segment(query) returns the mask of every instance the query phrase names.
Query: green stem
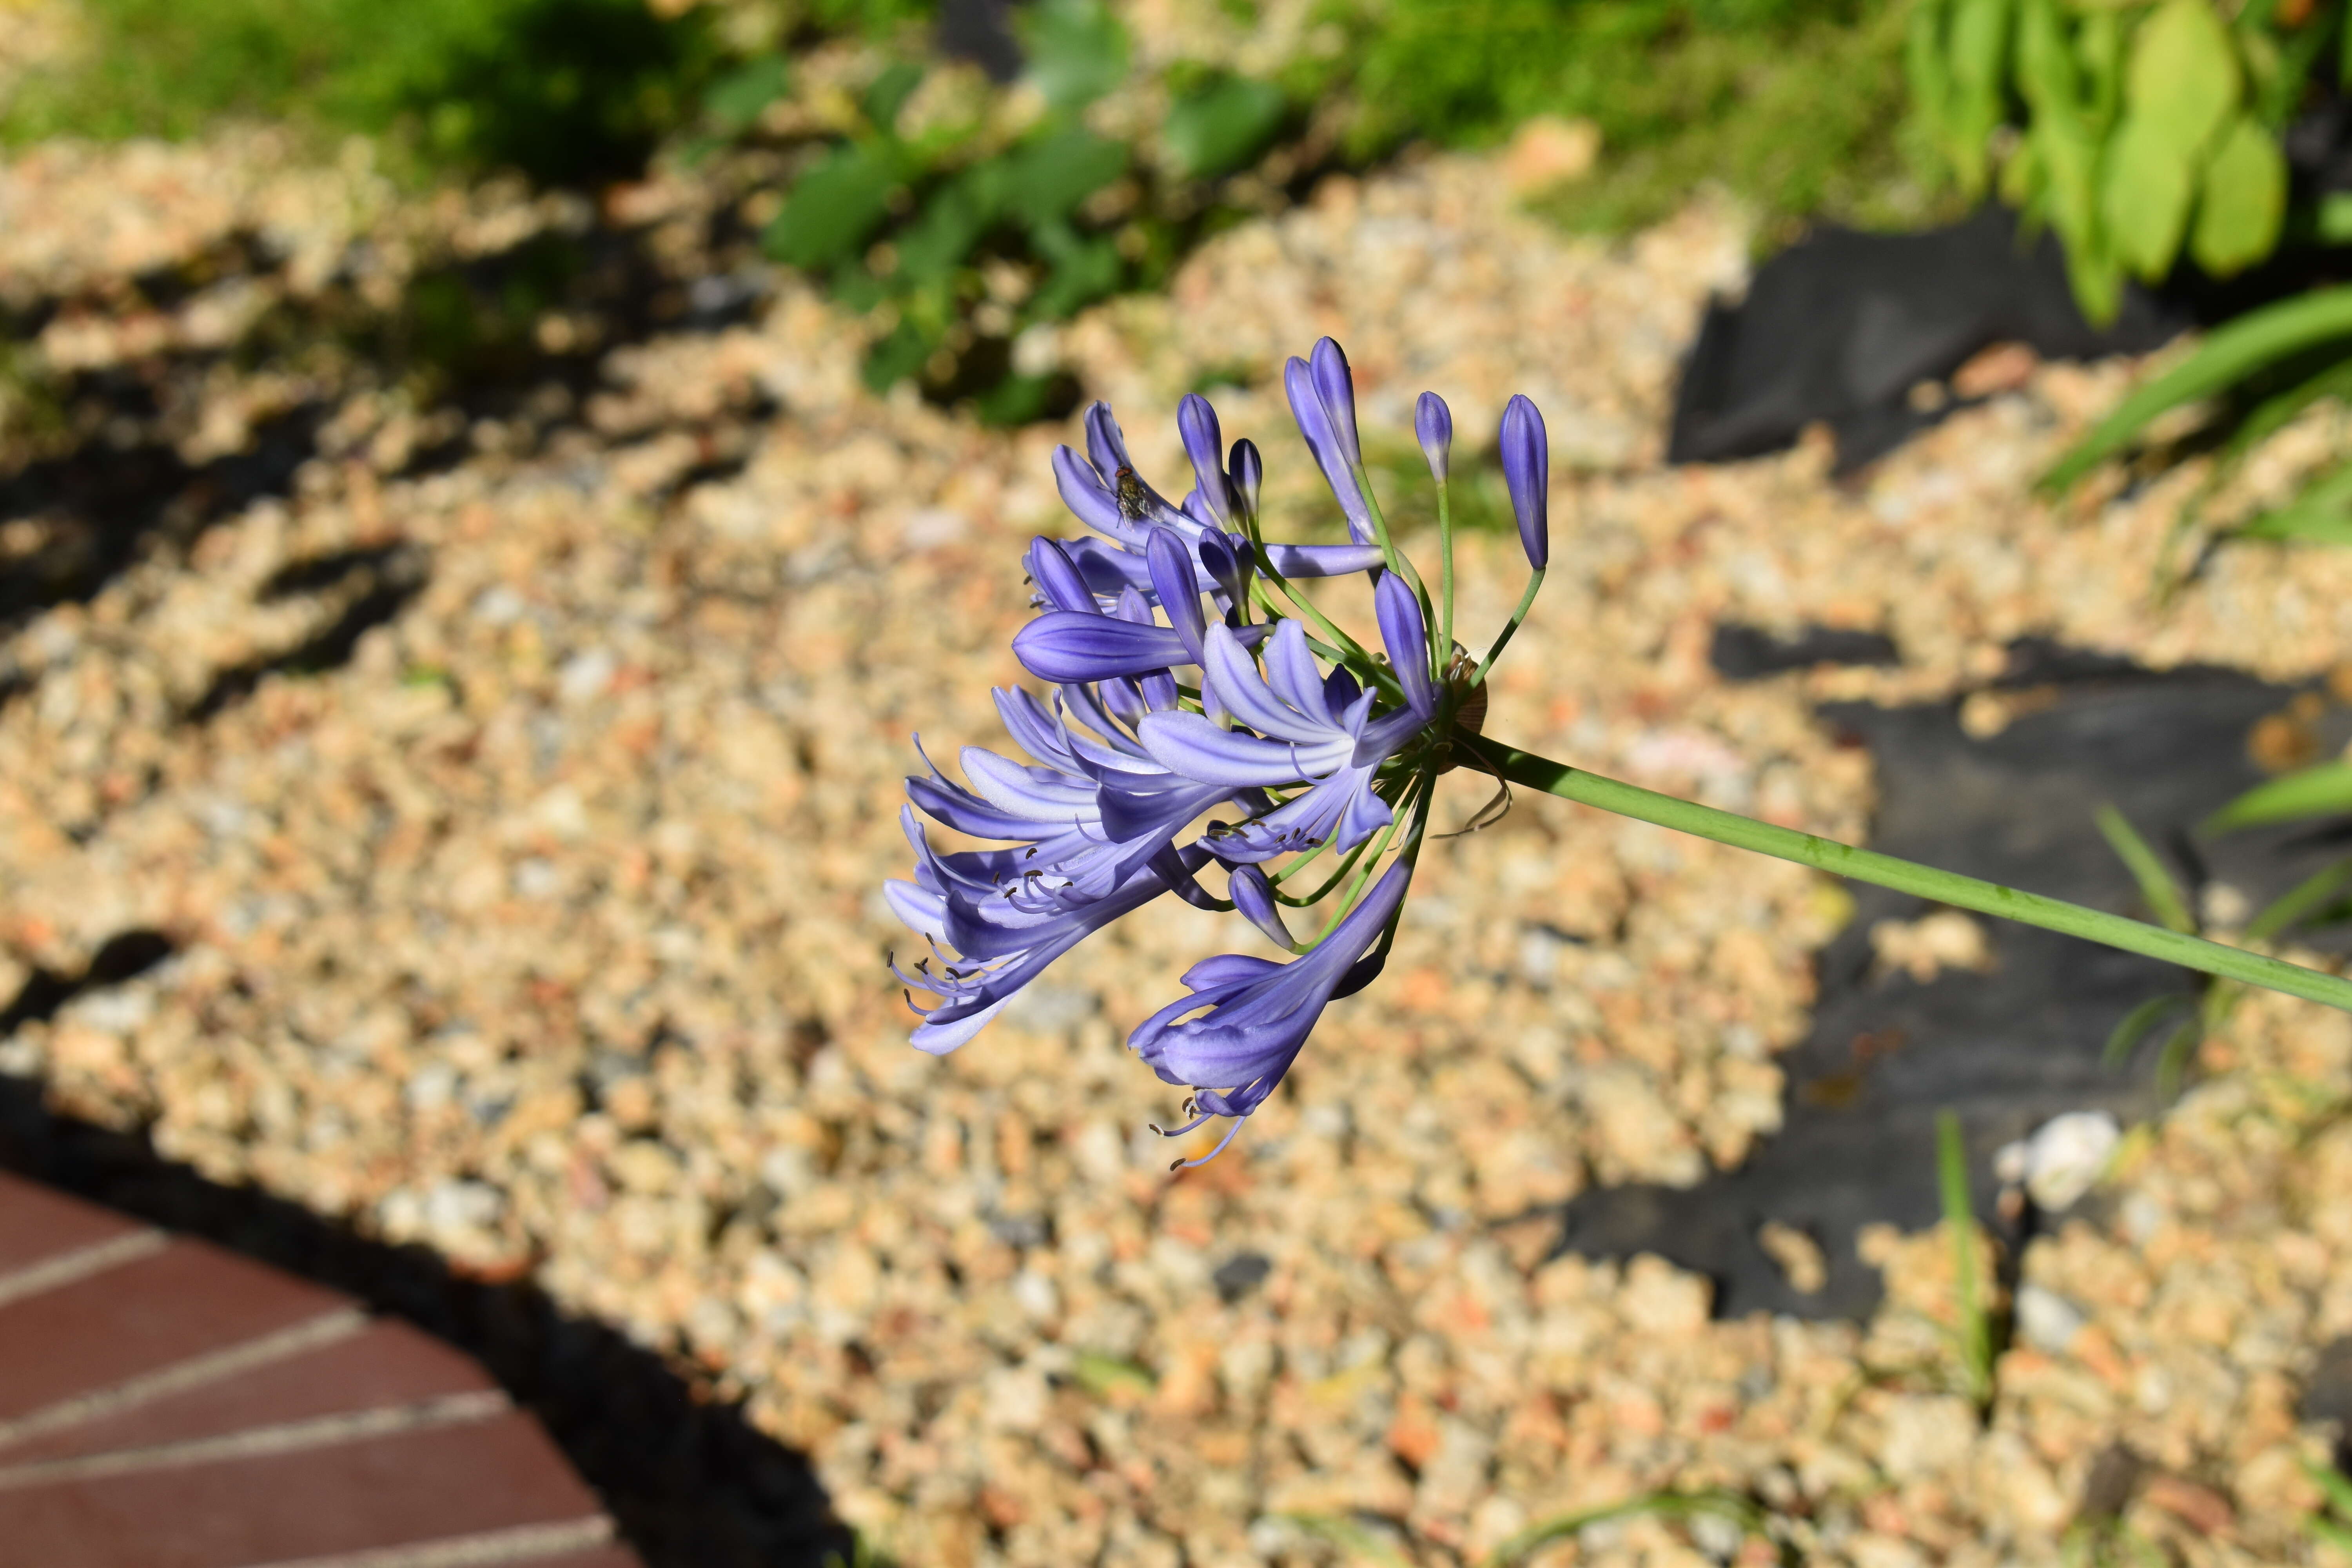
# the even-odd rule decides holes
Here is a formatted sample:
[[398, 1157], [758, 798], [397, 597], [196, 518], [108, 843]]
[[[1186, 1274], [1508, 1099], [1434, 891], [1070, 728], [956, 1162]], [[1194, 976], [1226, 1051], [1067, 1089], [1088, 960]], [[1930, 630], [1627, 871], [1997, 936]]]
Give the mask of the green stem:
[[1454, 604], [1454, 561], [1450, 509], [1449, 485], [1441, 479], [1438, 484], [1438, 521], [1441, 548], [1441, 588], [1442, 606], [1439, 639], [1434, 652], [1437, 679], [1443, 680], [1453, 658]]
[[2352, 981], [2126, 918], [1894, 858], [1683, 800], [1583, 771], [1458, 731], [1453, 742], [1502, 779], [1597, 808], [1957, 907], [2040, 927], [2352, 1012]]
[[1486, 673], [1504, 651], [1527, 616], [1544, 581], [1547, 569], [1538, 567], [1533, 570], [1515, 611], [1474, 673], [1470, 684], [1475, 687], [1483, 681]]

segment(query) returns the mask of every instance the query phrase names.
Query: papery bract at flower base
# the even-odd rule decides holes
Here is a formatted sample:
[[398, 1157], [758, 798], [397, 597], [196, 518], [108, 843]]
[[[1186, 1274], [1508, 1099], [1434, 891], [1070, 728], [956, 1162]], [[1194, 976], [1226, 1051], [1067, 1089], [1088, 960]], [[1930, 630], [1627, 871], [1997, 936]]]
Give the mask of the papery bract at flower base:
[[[1133, 1031], [1129, 1043], [1164, 1081], [1197, 1087], [1192, 1101], [1198, 1113], [1191, 1123], [1166, 1131], [1171, 1137], [1190, 1131], [1214, 1116], [1247, 1118], [1280, 1083], [1330, 1001], [1360, 989], [1376, 976], [1383, 960], [1364, 957], [1399, 909], [1411, 878], [1411, 862], [1400, 859], [1390, 868], [1351, 911], [1306, 955], [1286, 963], [1232, 953], [1196, 963], [1181, 979], [1193, 994], [1162, 1008]], [[1192, 1165], [1220, 1153], [1241, 1126], [1238, 1119], [1214, 1149]]]

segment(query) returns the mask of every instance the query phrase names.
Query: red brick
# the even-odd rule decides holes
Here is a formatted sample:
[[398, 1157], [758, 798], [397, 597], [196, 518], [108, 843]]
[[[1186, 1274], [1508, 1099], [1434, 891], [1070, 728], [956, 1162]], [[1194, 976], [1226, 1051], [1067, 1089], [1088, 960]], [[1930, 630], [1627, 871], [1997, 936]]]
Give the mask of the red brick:
[[7, 1420], [352, 1305], [346, 1299], [203, 1243], [179, 1238], [157, 1254], [0, 1306], [0, 1420]]
[[530, 1418], [519, 1413], [478, 1424], [429, 1429], [263, 1458], [182, 1466], [0, 1491], [0, 1538], [10, 1563], [99, 1568], [240, 1568], [455, 1538], [509, 1527], [594, 1517], [599, 1506]]
[[74, 1426], [41, 1433], [13, 1444], [0, 1440], [0, 1470], [34, 1461], [83, 1456], [219, 1436], [305, 1419], [404, 1406], [443, 1395], [491, 1388], [492, 1384], [467, 1358], [404, 1322], [383, 1319], [341, 1339]]
[[145, 1228], [128, 1219], [5, 1173], [0, 1173], [0, 1279], [39, 1263]]
[[645, 1568], [642, 1560], [628, 1547], [616, 1543], [583, 1552], [568, 1552], [556, 1556], [532, 1559], [515, 1564], [515, 1568]]

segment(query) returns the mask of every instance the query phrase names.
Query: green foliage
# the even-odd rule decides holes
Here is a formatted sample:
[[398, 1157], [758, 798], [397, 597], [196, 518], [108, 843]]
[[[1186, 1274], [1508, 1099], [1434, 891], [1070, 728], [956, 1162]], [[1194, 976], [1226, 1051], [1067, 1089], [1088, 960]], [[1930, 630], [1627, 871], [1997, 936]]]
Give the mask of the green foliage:
[[1999, 1348], [1977, 1255], [1977, 1227], [1970, 1195], [1964, 1139], [1958, 1116], [1948, 1110], [1937, 1113], [1937, 1172], [1941, 1205], [1953, 1251], [1956, 1323], [1952, 1336], [1963, 1391], [1980, 1411], [1990, 1410], [1995, 1392], [1994, 1372]]
[[[2168, 1099], [2179, 1091], [2197, 1047], [2221, 1029], [2247, 988], [2238, 982], [2214, 976], [2198, 991], [2160, 994], [2138, 1004], [2118, 1022], [2105, 1044], [2102, 1060], [2111, 1068], [2122, 1068], [2167, 1021], [2176, 1020], [2156, 1052], [2157, 1091]], [[2211, 834], [2352, 811], [2352, 768], [2336, 763], [2284, 776], [2241, 795], [2205, 821], [2200, 831]], [[2252, 917], [2242, 934], [2247, 943], [2264, 946], [2295, 931], [2339, 923], [2352, 916], [2352, 859], [2328, 864]], [[2203, 934], [2189, 910], [2189, 897], [2147, 844], [2110, 805], [2098, 812], [2098, 824], [2165, 925], [2188, 934]]]
[[2213, 0], [2122, 0], [2091, 6], [2057, 0], [1916, 0], [1904, 61], [1921, 140], [1961, 194], [1973, 201], [1992, 185], [2033, 225], [2048, 225], [2063, 239], [2078, 302], [2095, 322], [2115, 317], [2126, 275], [2160, 280], [2185, 257], [2211, 276], [2228, 276], [2267, 258], [2289, 227], [2287, 170], [2278, 140], [2299, 102], [2322, 43], [2343, 26], [2342, 7], [2327, 1], [2290, 13], [2276, 5], [2223, 5]]
[[1601, 129], [1604, 153], [1595, 178], [1566, 191], [1552, 210], [1576, 227], [1620, 231], [1670, 213], [1700, 182], [1720, 182], [1756, 205], [1780, 231], [1816, 213], [1878, 223], [1897, 216], [1885, 198], [1902, 170], [1887, 125], [1900, 116], [1903, 90], [1901, 7], [1839, 0], [1335, 0], [1331, 9], [1349, 40], [1318, 90], [1344, 101], [1347, 147], [1366, 157], [1410, 138], [1468, 146], [1496, 142], [1535, 113], [1589, 118]]
[[329, 132], [394, 132], [429, 162], [464, 168], [515, 167], [545, 183], [593, 180], [631, 172], [690, 111], [715, 55], [698, 20], [661, 21], [639, 0], [83, 0], [89, 46], [74, 61], [28, 82], [12, 105], [4, 130], [11, 142], [63, 134], [186, 136], [223, 115], [291, 117]]
[[[2189, 521], [2262, 441], [2316, 403], [2352, 398], [2352, 285], [2316, 290], [2251, 311], [2216, 331], [2189, 358], [2133, 393], [2055, 463], [2040, 483], [2046, 493], [2060, 493], [2076, 484], [2100, 464], [2129, 451], [2161, 416], [2213, 399], [2221, 406], [2213, 425], [2226, 434], [2212, 471], [2183, 515]], [[2285, 503], [2237, 528], [2240, 538], [2352, 544], [2352, 464], [2323, 469]]]
[[1255, 161], [1272, 142], [1290, 111], [1288, 101], [1276, 86], [1220, 72], [1192, 90], [1176, 96], [1160, 132], [1179, 171], [1188, 177], [1212, 177], [1227, 174]]
[[2307, 1476], [2317, 1485], [2323, 1495], [2322, 1508], [2304, 1519], [2304, 1532], [2311, 1541], [2331, 1547], [2339, 1552], [2352, 1553], [2352, 1480], [2337, 1468], [2305, 1462], [2304, 1468]]

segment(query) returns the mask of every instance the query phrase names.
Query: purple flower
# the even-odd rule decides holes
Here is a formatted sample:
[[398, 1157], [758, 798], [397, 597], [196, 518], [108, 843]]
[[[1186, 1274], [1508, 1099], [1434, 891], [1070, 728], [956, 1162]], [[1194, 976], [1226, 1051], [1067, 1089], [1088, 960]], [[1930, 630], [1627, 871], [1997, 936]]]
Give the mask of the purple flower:
[[1384, 931], [1402, 900], [1412, 870], [1409, 861], [1400, 859], [1376, 882], [1358, 905], [1307, 954], [1286, 963], [1235, 953], [1213, 957], [1192, 966], [1181, 978], [1192, 994], [1160, 1010], [1130, 1034], [1129, 1046], [1167, 1082], [1196, 1087], [1188, 1106], [1197, 1113], [1190, 1123], [1166, 1131], [1169, 1136], [1181, 1135], [1220, 1115], [1237, 1119], [1210, 1154], [1177, 1164], [1200, 1164], [1222, 1152], [1242, 1123], [1278, 1086], [1329, 1002], [1360, 989], [1377, 975], [1385, 956], [1364, 956]]
[[1176, 710], [1150, 714], [1137, 731], [1144, 749], [1173, 773], [1234, 790], [1307, 784], [1292, 799], [1236, 826], [1212, 830], [1210, 847], [1221, 860], [1255, 863], [1330, 841], [1338, 850], [1350, 849], [1392, 821], [1391, 808], [1371, 787], [1381, 767], [1434, 716], [1437, 700], [1428, 672], [1428, 646], [1417, 599], [1393, 574], [1382, 575], [1375, 590], [1380, 624], [1407, 704], [1374, 720], [1372, 697], [1343, 668], [1326, 675], [1318, 668], [1297, 621], [1284, 620], [1267, 645], [1264, 676], [1228, 627], [1208, 628], [1203, 668], [1207, 685], [1225, 710], [1256, 734], [1222, 728], [1202, 715]]
[[[1087, 935], [1172, 888], [1199, 897], [1191, 875], [1209, 859], [1198, 847], [1176, 852], [1172, 841], [1200, 814], [1233, 795], [1231, 788], [1176, 777], [1145, 752], [1092, 688], [1067, 687], [1062, 693], [1087, 729], [1073, 727], [1024, 690], [1000, 689], [993, 695], [1007, 730], [1041, 765], [1024, 765], [973, 746], [960, 754], [971, 788], [957, 785], [925, 759], [929, 776], [909, 777], [902, 821], [917, 857], [915, 879], [885, 884], [893, 910], [918, 933], [954, 952], [894, 971], [906, 984], [939, 994], [912, 1039], [919, 1048], [943, 1054], [970, 1039], [1027, 982]], [[941, 825], [973, 837], [1012, 841], [1012, 847], [944, 853], [933, 850], [912, 813], [917, 806]], [[1140, 714], [1176, 703], [1177, 691], [1163, 680], [1158, 689], [1129, 689]]]
[[[1214, 470], [1215, 415], [1205, 399], [1188, 397], [1186, 406], [1198, 405], [1184, 424], [1188, 450], [1202, 480], [1192, 500], [1204, 517], [1173, 505], [1138, 476], [1108, 405], [1098, 402], [1089, 406], [1085, 418], [1090, 457], [1065, 446], [1056, 449], [1053, 460], [1058, 491], [1069, 511], [1113, 542], [1087, 540], [1068, 542], [1068, 552], [1098, 596], [1113, 597], [1123, 585], [1150, 592], [1150, 576], [1145, 554], [1154, 527], [1171, 528], [1195, 549], [1204, 534], [1219, 531], [1221, 520], [1229, 516], [1236, 489], [1254, 514], [1257, 482], [1255, 462], [1236, 486]], [[1286, 577], [1314, 578], [1350, 574], [1381, 563], [1381, 552], [1361, 543], [1345, 546], [1267, 544], [1266, 560]], [[1212, 474], [1224, 486], [1223, 514], [1208, 497]], [[1211, 440], [1207, 462], [1193, 449], [1195, 431], [1205, 431]], [[1213, 592], [1218, 585], [1203, 568], [1200, 576], [1201, 592]], [[1235, 469], [1242, 465], [1236, 442]]]
[[1285, 386], [1297, 426], [1346, 517], [1351, 538], [1360, 545], [1371, 545], [1375, 539], [1369, 503], [1356, 476], [1351, 452], [1355, 444], [1351, 385], [1348, 384], [1344, 359], [1339, 360], [1338, 380], [1346, 387], [1349, 399], [1345, 414], [1347, 435], [1344, 440], [1339, 431], [1339, 419], [1326, 400], [1323, 377], [1306, 361], [1293, 356], [1285, 366]]
[[1443, 398], [1433, 392], [1423, 392], [1417, 400], [1415, 426], [1417, 437], [1433, 479], [1442, 485], [1448, 480], [1453, 425], [1450, 410]]
[[1548, 499], [1549, 478], [1548, 437], [1541, 414], [1525, 395], [1514, 395], [1502, 416], [1499, 437], [1500, 458], [1526, 554], [1532, 567], [1541, 570], [1549, 562]]

